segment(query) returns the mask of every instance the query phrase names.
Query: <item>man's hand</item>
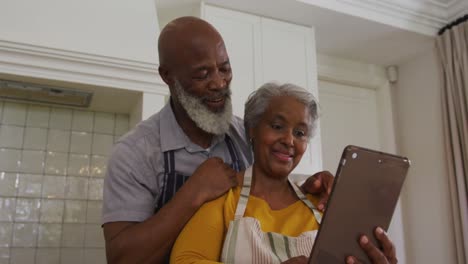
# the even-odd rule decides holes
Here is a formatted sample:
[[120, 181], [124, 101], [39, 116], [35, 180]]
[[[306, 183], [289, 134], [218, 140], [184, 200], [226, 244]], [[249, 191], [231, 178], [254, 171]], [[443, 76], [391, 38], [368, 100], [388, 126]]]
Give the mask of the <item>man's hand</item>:
[[321, 196], [319, 201], [318, 208], [320, 211], [324, 211], [325, 209], [330, 195], [334, 180], [334, 176], [328, 171], [323, 171], [315, 174], [308, 178], [304, 184], [301, 187], [304, 192], [311, 194], [317, 194]]
[[[390, 240], [387, 235], [382, 228], [379, 227], [375, 229], [375, 236], [382, 246], [382, 250], [377, 247], [364, 235], [360, 237], [359, 243], [361, 247], [366, 253], [370, 260], [375, 264], [395, 264], [399, 262], [396, 257], [396, 253], [395, 248], [393, 244]], [[346, 264], [360, 264], [361, 262], [357, 260], [354, 256], [349, 256], [346, 260]]]
[[204, 203], [220, 196], [226, 192], [231, 188], [237, 186], [238, 182], [236, 176], [236, 172], [220, 158], [216, 157], [206, 159], [195, 171], [186, 183], [186, 184], [190, 185], [190, 188], [195, 191], [194, 202], [200, 206]]
[[171, 248], [175, 240], [187, 222], [204, 202], [217, 198], [232, 187], [237, 185], [236, 172], [233, 170], [219, 158], [211, 158], [203, 162], [169, 202], [165, 205], [153, 216], [141, 223], [129, 222], [112, 222], [104, 224], [104, 232], [106, 241], [107, 259], [108, 263], [163, 263], [164, 258]]

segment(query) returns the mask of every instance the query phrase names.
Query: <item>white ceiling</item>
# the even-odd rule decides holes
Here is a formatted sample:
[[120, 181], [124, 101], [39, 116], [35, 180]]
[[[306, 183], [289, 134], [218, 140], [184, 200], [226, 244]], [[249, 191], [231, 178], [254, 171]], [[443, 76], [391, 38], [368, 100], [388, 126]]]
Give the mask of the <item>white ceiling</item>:
[[[298, 24], [306, 25], [315, 27], [318, 52], [334, 56], [387, 66], [401, 63], [414, 57], [432, 47], [434, 37], [438, 29], [451, 21], [448, 17], [448, 10], [454, 7], [468, 10], [468, 0], [311, 0], [206, 0], [210, 4], [282, 20]], [[158, 10], [199, 3], [200, 0], [156, 0]]]
[[445, 5], [453, 5], [457, 3], [457, 2], [461, 2], [465, 0], [411, 0], [414, 1], [420, 1], [432, 3], [439, 3]]

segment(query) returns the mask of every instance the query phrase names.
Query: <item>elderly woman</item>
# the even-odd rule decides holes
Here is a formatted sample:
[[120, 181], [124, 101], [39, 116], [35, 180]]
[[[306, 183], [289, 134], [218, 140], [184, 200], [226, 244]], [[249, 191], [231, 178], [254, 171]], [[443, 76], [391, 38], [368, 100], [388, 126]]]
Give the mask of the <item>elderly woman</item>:
[[[317, 104], [314, 98], [308, 91], [291, 84], [279, 85], [272, 83], [267, 83], [250, 95], [245, 105], [245, 115], [244, 120], [246, 132], [254, 152], [254, 164], [243, 172], [239, 172], [237, 176], [242, 185], [230, 190], [227, 194], [202, 206], [184, 228], [174, 245], [171, 257], [171, 263], [213, 263], [217, 262], [234, 263], [306, 263], [312, 248], [321, 219], [321, 214], [315, 207], [319, 198], [304, 194], [288, 177], [301, 159], [313, 134], [314, 126], [317, 116]], [[384, 252], [362, 239], [361, 244], [374, 263], [392, 263], [396, 262], [394, 249], [384, 232], [377, 232], [377, 237], [383, 244]], [[348, 257], [346, 263], [358, 263], [354, 257]]]

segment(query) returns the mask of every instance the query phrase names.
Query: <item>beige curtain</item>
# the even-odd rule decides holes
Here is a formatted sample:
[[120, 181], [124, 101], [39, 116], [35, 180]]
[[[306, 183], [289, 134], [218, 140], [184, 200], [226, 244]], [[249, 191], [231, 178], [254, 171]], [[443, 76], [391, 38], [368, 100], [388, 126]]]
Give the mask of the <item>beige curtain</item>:
[[437, 37], [437, 47], [441, 63], [443, 76], [443, 101], [445, 130], [445, 141], [449, 171], [448, 175], [451, 194], [451, 198], [454, 224], [454, 230], [456, 241], [458, 263], [467, 263], [468, 259], [468, 144], [468, 23], [466, 16], [454, 25], [450, 26]]

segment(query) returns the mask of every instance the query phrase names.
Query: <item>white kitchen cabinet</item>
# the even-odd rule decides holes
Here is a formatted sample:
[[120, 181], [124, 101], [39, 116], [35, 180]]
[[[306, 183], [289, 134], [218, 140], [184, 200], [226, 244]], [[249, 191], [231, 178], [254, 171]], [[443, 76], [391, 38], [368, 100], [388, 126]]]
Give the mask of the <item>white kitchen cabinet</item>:
[[[265, 82], [276, 81], [283, 83], [288, 82], [302, 86], [318, 97], [315, 43], [313, 28], [302, 26], [245, 13], [207, 5], [202, 5], [202, 17], [215, 26], [223, 37], [229, 54], [233, 71], [233, 79], [231, 85], [233, 93], [233, 105], [235, 114], [242, 117], [244, 110], [244, 104], [249, 94]], [[305, 155], [294, 172], [309, 175], [322, 169], [322, 159], [320, 137], [320, 131], [318, 127]]]
[[290, 82], [301, 86], [307, 88], [316, 94], [316, 84], [313, 79], [317, 77], [314, 71], [310, 72], [313, 64], [315, 65], [315, 56], [310, 56], [311, 50], [315, 47], [311, 39], [314, 33], [311, 28], [306, 27], [266, 18], [261, 18], [262, 39], [261, 52], [263, 81], [275, 80], [283, 82]]
[[229, 56], [233, 72], [233, 79], [231, 83], [231, 87], [233, 92], [233, 102], [235, 114], [242, 117], [244, 112], [244, 104], [249, 94], [262, 83], [261, 75], [256, 73], [261, 72], [260, 62], [261, 64], [261, 54], [259, 53], [261, 41], [260, 17], [224, 9], [209, 6], [205, 6], [205, 19], [214, 25], [223, 37]]

